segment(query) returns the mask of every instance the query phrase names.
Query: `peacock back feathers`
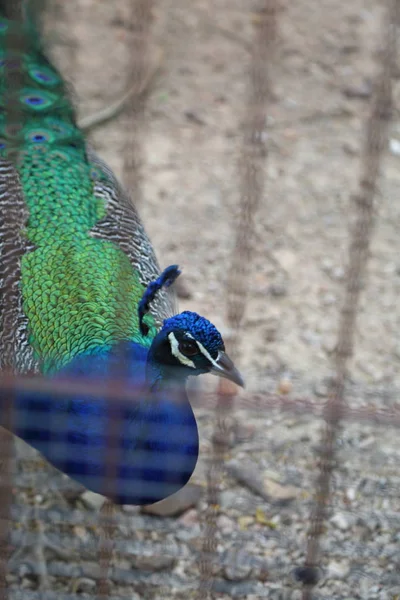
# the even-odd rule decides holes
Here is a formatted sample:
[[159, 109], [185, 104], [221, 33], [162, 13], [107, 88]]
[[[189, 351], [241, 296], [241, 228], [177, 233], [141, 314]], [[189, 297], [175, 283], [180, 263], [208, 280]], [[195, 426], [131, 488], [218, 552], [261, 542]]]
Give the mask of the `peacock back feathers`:
[[[40, 370], [45, 373], [57, 371], [79, 354], [97, 352], [121, 340], [132, 340], [148, 346], [156, 331], [154, 317], [147, 316], [150, 334], [145, 337], [140, 334], [137, 307], [145, 285], [160, 272], [153, 250], [136, 212], [111, 173], [87, 146], [84, 137], [76, 124], [74, 109], [61, 76], [44, 55], [35, 26], [29, 19], [22, 22], [8, 20], [0, 7], [0, 155], [5, 176], [13, 177], [21, 201], [18, 220], [20, 255], [19, 263], [20, 281], [17, 303], [10, 318], [15, 321], [14, 340], [24, 364], [17, 359], [19, 370]], [[171, 303], [165, 292], [154, 308], [157, 324], [171, 313]], [[9, 202], [14, 204], [16, 196], [13, 192]], [[2, 269], [6, 269], [6, 260], [2, 260]], [[4, 214], [8, 202], [3, 200]]]
[[[199, 447], [197, 424], [186, 393], [186, 378], [208, 372], [244, 384], [240, 375], [227, 355], [221, 335], [207, 319], [189, 311], [172, 316], [172, 300], [162, 288], [169, 286], [180, 273], [175, 264], [160, 274], [154, 251], [132, 204], [109, 170], [87, 146], [62, 78], [45, 56], [29, 1], [0, 0], [0, 367], [19, 372], [40, 372], [54, 381], [95, 381], [105, 384], [96, 395], [63, 387], [61, 395], [51, 389], [15, 392], [12, 431], [42, 453], [53, 465], [85, 486], [120, 503], [137, 504], [155, 502], [177, 491], [188, 481], [196, 465]], [[114, 397], [108, 382], [112, 376], [129, 397]], [[0, 392], [0, 425], [10, 426], [4, 418], [4, 396]], [[114, 456], [111, 477], [108, 461]]]

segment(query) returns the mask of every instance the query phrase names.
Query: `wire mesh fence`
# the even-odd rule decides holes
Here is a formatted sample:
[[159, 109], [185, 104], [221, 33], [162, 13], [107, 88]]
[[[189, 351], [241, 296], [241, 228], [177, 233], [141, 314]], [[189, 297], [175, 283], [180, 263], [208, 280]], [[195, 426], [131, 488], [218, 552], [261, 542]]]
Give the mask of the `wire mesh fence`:
[[[217, 392], [192, 387], [191, 398], [199, 425], [201, 443], [200, 460], [192, 482], [177, 499], [151, 507], [112, 507], [56, 471], [19, 441], [12, 459], [12, 437], [2, 435], [1, 525], [1, 576], [3, 597], [39, 598], [90, 596], [148, 598], [365, 598], [394, 599], [400, 594], [399, 561], [398, 453], [397, 442], [400, 410], [394, 385], [361, 385], [349, 378], [349, 364], [354, 348], [354, 335], [373, 229], [378, 181], [383, 154], [388, 142], [388, 126], [393, 113], [392, 84], [395, 68], [398, 1], [388, 0], [383, 12], [379, 58], [365, 131], [359, 190], [354, 199], [354, 223], [350, 233], [349, 256], [334, 362], [334, 374], [324, 389], [312, 395], [308, 385], [303, 396], [298, 398], [296, 381], [283, 383], [276, 394], [276, 382], [267, 376], [258, 385], [259, 391], [240, 392], [221, 384]], [[275, 78], [279, 81], [279, 39], [281, 8], [275, 0], [260, 0], [251, 9], [253, 33], [245, 43], [249, 54], [248, 92], [237, 173], [240, 204], [224, 296], [233, 349], [240, 356], [243, 320], [252, 291], [258, 209], [261, 203], [270, 201], [263, 176], [269, 156], [268, 119]], [[49, 391], [62, 397], [76, 393], [104, 398], [104, 381], [53, 381], [37, 376], [18, 376], [10, 370], [1, 375], [1, 387], [11, 404], [15, 391]], [[163, 10], [160, 3], [127, 2], [126, 18], [133, 21], [127, 47], [139, 53], [140, 39], [148, 49], [150, 12]], [[145, 57], [133, 74], [140, 80], [124, 101], [132, 103], [131, 112], [138, 121], [131, 131], [144, 135], [146, 114], [140, 84], [147, 76]], [[125, 173], [136, 174], [129, 186], [145, 202], [136, 176], [141, 154], [136, 137], [128, 136], [124, 151], [126, 156]], [[106, 386], [112, 400], [135, 402], [135, 393], [122, 387], [111, 376]], [[2, 309], [5, 315], [11, 310], [4, 295]], [[3, 325], [3, 340], [11, 335]], [[111, 433], [118, 440], [119, 425]]]

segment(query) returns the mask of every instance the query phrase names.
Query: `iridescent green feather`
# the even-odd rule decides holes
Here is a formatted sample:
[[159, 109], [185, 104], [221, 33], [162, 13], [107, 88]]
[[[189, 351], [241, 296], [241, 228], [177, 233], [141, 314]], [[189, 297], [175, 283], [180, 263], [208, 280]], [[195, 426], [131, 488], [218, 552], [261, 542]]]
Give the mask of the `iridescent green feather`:
[[[116, 243], [91, 236], [91, 230], [106, 214], [105, 202], [93, 193], [93, 165], [88, 161], [83, 135], [76, 126], [74, 112], [65, 90], [61, 77], [45, 58], [35, 35], [29, 37], [30, 45], [22, 51], [9, 47], [7, 42], [15, 27], [23, 27], [0, 18], [0, 104], [4, 116], [0, 120], [0, 155], [13, 163], [18, 171], [29, 216], [25, 233], [27, 241], [34, 245], [34, 249], [23, 256], [21, 264], [21, 286], [24, 313], [28, 319], [29, 340], [42, 371], [48, 373], [59, 369], [80, 353], [96, 353], [123, 339], [131, 339], [148, 346], [156, 333], [152, 317], [145, 317], [152, 330], [144, 339], [139, 332], [137, 306], [144, 289], [138, 274], [128, 257]], [[23, 117], [17, 128], [8, 126], [6, 109], [14, 103]], [[7, 88], [7, 73], [17, 69], [21, 85], [16, 89]]]

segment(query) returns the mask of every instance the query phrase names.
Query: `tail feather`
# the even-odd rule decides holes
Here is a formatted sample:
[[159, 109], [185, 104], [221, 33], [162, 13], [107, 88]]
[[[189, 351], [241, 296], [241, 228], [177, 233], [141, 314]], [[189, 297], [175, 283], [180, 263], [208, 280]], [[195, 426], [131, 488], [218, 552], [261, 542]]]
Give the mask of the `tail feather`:
[[45, 4], [45, 0], [0, 0], [0, 15], [5, 18], [12, 20], [24, 21], [28, 21], [32, 22], [37, 21], [38, 16], [40, 16]]
[[25, 4], [24, 0], [0, 0], [0, 14], [4, 17], [11, 20], [18, 19], [22, 17], [23, 5]]
[[14, 162], [21, 151], [33, 145], [74, 146], [83, 149], [83, 139], [75, 124], [75, 113], [63, 80], [56, 68], [46, 58], [40, 38], [40, 20], [45, 0], [0, 0], [0, 157], [6, 157]]

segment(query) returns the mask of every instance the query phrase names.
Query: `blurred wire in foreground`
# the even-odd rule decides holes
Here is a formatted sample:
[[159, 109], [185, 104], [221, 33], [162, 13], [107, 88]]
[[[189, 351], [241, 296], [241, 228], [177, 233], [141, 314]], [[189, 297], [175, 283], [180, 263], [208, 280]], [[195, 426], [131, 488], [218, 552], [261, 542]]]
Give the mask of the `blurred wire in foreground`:
[[[237, 221], [234, 246], [232, 252], [227, 284], [227, 314], [228, 324], [232, 331], [231, 346], [231, 354], [237, 359], [240, 351], [238, 335], [245, 311], [250, 283], [255, 222], [256, 215], [264, 195], [265, 162], [267, 151], [265, 142], [268, 104], [271, 97], [271, 74], [277, 36], [279, 4], [277, 0], [260, 0], [252, 15], [254, 31], [250, 52], [250, 64], [249, 89], [245, 111], [245, 119], [242, 146], [239, 159], [239, 184], [240, 196], [239, 215]], [[209, 461], [207, 483], [207, 506], [205, 517], [203, 555], [200, 565], [199, 599], [206, 600], [212, 592], [213, 572], [213, 563], [217, 546], [217, 520], [219, 512], [218, 501], [220, 483], [223, 476], [225, 455], [229, 433], [227, 425], [227, 418], [233, 407], [237, 388], [221, 380], [216, 400], [216, 422], [212, 442], [212, 455]]]
[[313, 588], [319, 579], [314, 574], [320, 562], [320, 539], [323, 533], [331, 494], [331, 479], [335, 464], [335, 452], [343, 411], [345, 388], [349, 362], [354, 352], [354, 339], [360, 295], [366, 273], [375, 211], [374, 202], [381, 168], [382, 156], [387, 145], [388, 127], [392, 114], [392, 77], [396, 54], [396, 24], [398, 23], [400, 4], [399, 0], [387, 0], [382, 35], [382, 45], [381, 66], [376, 79], [374, 95], [372, 99], [370, 115], [365, 128], [365, 140], [362, 153], [359, 189], [354, 199], [356, 214], [350, 241], [344, 301], [339, 320], [338, 340], [335, 361], [335, 376], [324, 415], [326, 422], [321, 448], [319, 472], [316, 484], [315, 505], [311, 518], [305, 563], [303, 600], [311, 600]]

